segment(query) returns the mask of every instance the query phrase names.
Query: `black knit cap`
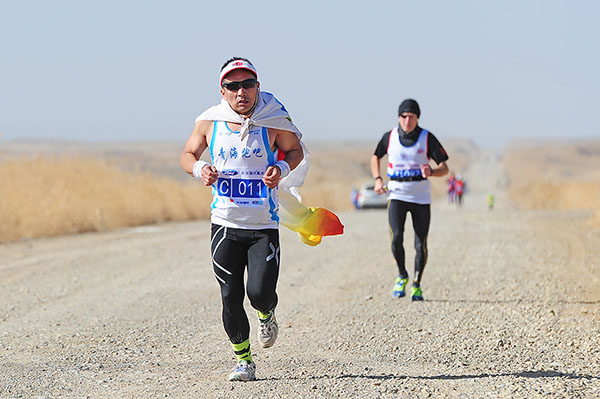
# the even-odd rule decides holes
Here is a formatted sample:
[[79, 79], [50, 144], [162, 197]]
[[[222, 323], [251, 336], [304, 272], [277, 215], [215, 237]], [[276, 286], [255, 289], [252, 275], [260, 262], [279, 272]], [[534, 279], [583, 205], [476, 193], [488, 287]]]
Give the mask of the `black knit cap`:
[[408, 112], [416, 114], [419, 119], [420, 115], [420, 108], [417, 102], [413, 99], [405, 99], [400, 105], [398, 111], [398, 115], [400, 115], [405, 112]]

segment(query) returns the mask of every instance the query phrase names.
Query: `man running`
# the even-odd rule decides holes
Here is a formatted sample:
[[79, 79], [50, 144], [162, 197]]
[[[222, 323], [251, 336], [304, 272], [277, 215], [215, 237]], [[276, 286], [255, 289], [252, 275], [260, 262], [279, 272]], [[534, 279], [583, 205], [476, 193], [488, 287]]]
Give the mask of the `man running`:
[[465, 187], [465, 183], [461, 175], [457, 175], [456, 178], [455, 189], [457, 201], [457, 204], [459, 207], [462, 206], [462, 197], [464, 193]]
[[[390, 180], [387, 185], [388, 197], [388, 214], [392, 235], [392, 243], [391, 247], [399, 272], [394, 285], [393, 296], [397, 298], [404, 297], [408, 276], [405, 266], [405, 254], [403, 246], [403, 237], [406, 214], [410, 211], [415, 234], [414, 245], [416, 250], [414, 278], [411, 295], [412, 301], [423, 301], [423, 296], [420, 284], [427, 259], [427, 238], [430, 222], [430, 211], [431, 195], [429, 177], [440, 177], [448, 174], [447, 157], [446, 152], [434, 135], [418, 126], [420, 111], [418, 103], [412, 99], [402, 101], [398, 111], [399, 125], [383, 135], [371, 159], [371, 170], [375, 183], [375, 190], [379, 195], [385, 192], [384, 181], [380, 173], [380, 160], [384, 155], [388, 154], [387, 174]], [[429, 165], [429, 158], [437, 163], [436, 168]]]
[[487, 202], [488, 208], [489, 210], [493, 210], [494, 206], [495, 198], [493, 193], [488, 193], [487, 198]]
[[[243, 304], [245, 289], [252, 307], [256, 309], [260, 325], [257, 341], [266, 349], [274, 344], [279, 332], [274, 312], [279, 299], [276, 293], [280, 259], [278, 201], [277, 189], [280, 180], [299, 164], [303, 158], [303, 152], [299, 139], [300, 135], [282, 104], [269, 93], [261, 93], [256, 69], [248, 59], [235, 57], [226, 62], [221, 69], [219, 82], [222, 99], [221, 104], [210, 108], [198, 117], [193, 131], [181, 154], [181, 167], [208, 187], [212, 185], [213, 199], [211, 206], [211, 248], [213, 268], [221, 290], [223, 323], [238, 361], [236, 368], [229, 376], [230, 381], [254, 381], [256, 366], [252, 359], [249, 340], [250, 326]], [[200, 160], [201, 155], [209, 147], [211, 163]], [[244, 288], [244, 274], [247, 269], [247, 282]]]
[[448, 179], [446, 180], [447, 186], [448, 198], [449, 204], [453, 204], [455, 202], [456, 188], [456, 179], [454, 173], [450, 172], [449, 175]]

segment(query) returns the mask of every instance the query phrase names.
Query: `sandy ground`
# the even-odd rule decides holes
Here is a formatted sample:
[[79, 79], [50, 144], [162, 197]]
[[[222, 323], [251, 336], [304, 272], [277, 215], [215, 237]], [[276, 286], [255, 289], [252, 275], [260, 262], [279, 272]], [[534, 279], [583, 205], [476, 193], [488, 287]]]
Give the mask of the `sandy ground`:
[[[463, 174], [470, 184], [463, 208], [458, 209], [442, 200], [433, 205], [428, 264], [423, 281], [424, 303], [411, 303], [408, 298], [392, 299], [391, 290], [396, 271], [389, 245], [386, 211], [341, 212], [340, 216], [346, 227], [345, 236], [328, 238], [315, 249], [301, 244], [294, 233], [282, 228], [282, 269], [279, 287], [278, 317], [281, 329], [278, 343], [271, 349], [260, 349], [256, 342], [256, 319], [251, 316], [253, 353], [258, 366], [256, 383], [232, 383], [225, 380], [235, 361], [221, 324], [218, 286], [210, 269], [208, 222], [169, 224], [0, 245], [0, 398], [433, 398], [543, 397], [600, 398], [600, 231], [585, 224], [589, 211], [519, 211], [509, 203], [499, 154], [483, 151]], [[497, 205], [493, 212], [486, 209], [485, 195], [494, 191]], [[408, 231], [404, 239], [410, 248], [413, 235]], [[408, 260], [415, 253], [407, 249]]]

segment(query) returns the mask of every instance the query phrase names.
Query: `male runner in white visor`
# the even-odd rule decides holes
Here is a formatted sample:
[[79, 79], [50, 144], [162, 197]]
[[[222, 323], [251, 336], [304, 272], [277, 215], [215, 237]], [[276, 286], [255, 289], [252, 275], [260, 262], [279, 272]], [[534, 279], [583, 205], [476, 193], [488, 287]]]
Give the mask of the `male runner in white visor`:
[[[248, 59], [235, 57], [227, 61], [222, 67], [219, 78], [220, 90], [223, 99], [220, 104], [207, 110], [197, 118], [194, 129], [181, 154], [181, 166], [186, 172], [212, 187], [213, 199], [211, 206], [211, 248], [214, 273], [220, 286], [223, 306], [222, 313], [223, 324], [238, 361], [236, 368], [229, 376], [229, 380], [242, 381], [254, 380], [256, 367], [251, 354], [249, 339], [250, 327], [243, 303], [247, 291], [251, 306], [257, 310], [260, 327], [258, 338], [260, 346], [267, 348], [274, 344], [279, 332], [274, 310], [279, 300], [276, 291], [280, 258], [278, 200], [277, 192], [279, 181], [298, 165], [304, 157], [297, 130], [285, 109], [270, 93], [261, 93], [256, 69]], [[268, 107], [275, 107], [277, 116], [262, 124], [260, 117]], [[201, 161], [200, 157], [208, 147], [211, 162]], [[245, 288], [244, 279], [247, 270], [247, 283]]]

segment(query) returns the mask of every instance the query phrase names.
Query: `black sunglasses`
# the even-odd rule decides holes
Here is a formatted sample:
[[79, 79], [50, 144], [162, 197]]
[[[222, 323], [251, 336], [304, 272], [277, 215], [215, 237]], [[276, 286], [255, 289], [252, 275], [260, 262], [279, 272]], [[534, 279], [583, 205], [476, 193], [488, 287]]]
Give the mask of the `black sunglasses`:
[[255, 88], [257, 85], [257, 80], [253, 78], [252, 78], [239, 82], [226, 82], [222, 84], [223, 87], [230, 91], [237, 91], [241, 88], [248, 89]]

